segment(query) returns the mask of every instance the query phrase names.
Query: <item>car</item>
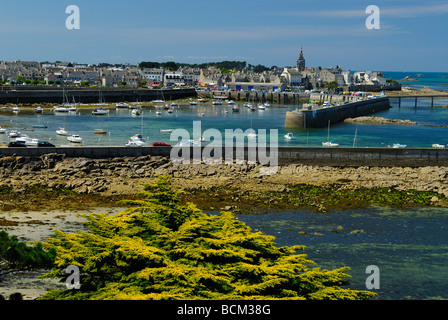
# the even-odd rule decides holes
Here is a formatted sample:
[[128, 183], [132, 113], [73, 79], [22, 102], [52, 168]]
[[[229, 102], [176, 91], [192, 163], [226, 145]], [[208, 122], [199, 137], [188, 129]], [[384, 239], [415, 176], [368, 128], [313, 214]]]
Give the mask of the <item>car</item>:
[[27, 147], [24, 143], [18, 142], [10, 142], [9, 144], [8, 142], [8, 147]]
[[37, 145], [37, 147], [55, 147], [55, 145], [46, 141], [39, 141]]
[[169, 144], [167, 144], [163, 142], [155, 142], [151, 145], [154, 146], [172, 146]]

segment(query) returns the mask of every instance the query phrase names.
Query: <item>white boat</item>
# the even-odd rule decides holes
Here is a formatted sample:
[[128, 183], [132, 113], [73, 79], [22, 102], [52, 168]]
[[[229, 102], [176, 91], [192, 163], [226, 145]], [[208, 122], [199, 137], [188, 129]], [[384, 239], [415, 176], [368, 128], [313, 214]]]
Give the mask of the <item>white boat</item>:
[[20, 111], [19, 107], [15, 106], [16, 107], [13, 107], [12, 111], [15, 113], [19, 113]]
[[0, 125], [0, 134], [5, 134], [6, 133], [6, 129], [1, 127]]
[[83, 139], [78, 135], [74, 134], [67, 137], [68, 142], [69, 141], [75, 143], [82, 143]]
[[137, 104], [135, 103], [131, 105], [130, 104], [129, 109], [137, 109], [141, 107]]
[[129, 104], [125, 103], [117, 103], [116, 106], [116, 108], [129, 108]]
[[258, 104], [258, 109], [263, 110], [267, 109], [266, 108], [264, 105], [260, 104], [259, 106]]
[[176, 103], [172, 103], [171, 102], [170, 107], [178, 107], [180, 106]]
[[21, 133], [19, 131], [15, 130], [14, 130], [9, 133], [9, 137], [12, 138], [20, 137], [21, 135]]
[[250, 106], [249, 102], [247, 102], [243, 104], [243, 107], [245, 107], [249, 108]]
[[62, 106], [55, 106], [53, 109], [54, 112], [68, 112], [70, 111], [68, 107]]
[[43, 112], [43, 108], [40, 106], [37, 107], [33, 110], [37, 113], [42, 113]]
[[92, 111], [92, 115], [107, 115], [109, 112], [109, 110], [105, 110], [100, 107], [101, 108], [96, 108]]
[[407, 145], [396, 143], [394, 143], [392, 147], [393, 148], [406, 148]]
[[195, 101], [192, 101], [191, 100], [190, 105], [196, 105], [199, 104]]
[[445, 145], [437, 144], [432, 144], [432, 148], [439, 149], [445, 149], [446, 147]]
[[337, 147], [340, 145], [337, 143], [333, 141], [335, 140], [329, 140], [331, 141], [323, 142], [322, 141], [322, 146], [327, 147]]
[[22, 135], [21, 133], [21, 135], [15, 138], [15, 142], [21, 143], [25, 143], [29, 140], [31, 139], [26, 135]]
[[173, 110], [172, 109], [168, 109], [167, 113], [168, 112], [169, 113], [173, 113]]
[[28, 139], [25, 143], [25, 145], [30, 146], [37, 146], [40, 141], [39, 139], [34, 138], [32, 139]]
[[252, 105], [249, 106], [250, 111], [254, 111], [257, 109]]
[[285, 133], [284, 138], [288, 140], [292, 140], [296, 138], [292, 135], [294, 134], [290, 132], [286, 134]]
[[233, 105], [231, 104], [235, 104], [234, 100], [228, 100], [227, 103]]
[[265, 107], [270, 107], [270, 103], [266, 101], [264, 104]]
[[165, 101], [161, 99], [158, 99], [151, 102], [155, 103], [165, 103]]
[[326, 142], [322, 142], [322, 146], [327, 147], [337, 147], [340, 145], [333, 140], [330, 140], [330, 119], [328, 122], [328, 129], [327, 140]]
[[126, 146], [130, 147], [134, 147], [147, 146], [148, 144], [141, 134], [135, 134], [134, 136], [130, 137], [130, 139], [126, 145]]
[[195, 141], [191, 139], [186, 141], [182, 141], [177, 145], [180, 146], [199, 146], [199, 144]]
[[214, 100], [212, 104], [215, 105], [222, 105], [223, 104], [221, 100], [219, 99], [215, 101]]
[[162, 115], [162, 112], [158, 110], [156, 111], [156, 115]]
[[74, 112], [78, 111], [78, 108], [77, 107], [73, 105], [73, 106], [68, 107], [69, 112]]
[[138, 109], [132, 109], [132, 115], [136, 115], [136, 116], [141, 114], [141, 111]]

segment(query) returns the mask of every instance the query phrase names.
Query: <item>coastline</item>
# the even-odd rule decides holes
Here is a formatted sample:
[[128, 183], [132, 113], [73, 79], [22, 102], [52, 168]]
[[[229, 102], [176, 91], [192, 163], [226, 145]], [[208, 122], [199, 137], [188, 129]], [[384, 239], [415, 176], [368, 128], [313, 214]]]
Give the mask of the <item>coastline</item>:
[[[279, 206], [287, 207], [291, 201], [284, 202], [285, 199], [269, 200], [280, 195], [294, 195], [294, 191], [311, 186], [318, 188], [330, 188], [335, 191], [340, 190], [359, 190], [390, 189], [399, 192], [417, 191], [433, 193], [431, 203], [445, 205], [438, 198], [448, 197], [448, 167], [435, 166], [417, 167], [381, 167], [367, 166], [351, 167], [319, 166], [299, 164], [283, 164], [278, 167], [277, 173], [270, 175], [264, 175], [259, 172], [263, 165], [246, 163], [238, 164], [173, 164], [168, 157], [155, 156], [129, 157], [120, 157], [108, 159], [67, 158], [62, 155], [50, 154], [39, 157], [28, 158], [22, 157], [0, 157], [0, 211], [5, 212], [16, 210], [25, 211], [61, 209], [72, 210], [94, 207], [114, 207], [119, 200], [132, 198], [143, 189], [142, 183], [155, 181], [158, 175], [171, 175], [173, 186], [187, 191], [189, 196], [201, 203], [201, 209], [220, 208], [219, 203], [233, 202], [227, 205], [235, 206], [239, 202], [246, 202], [250, 203], [260, 198], [260, 207], [266, 200], [269, 208], [276, 200]], [[216, 194], [227, 194], [228, 196], [209, 197], [212, 190]], [[218, 201], [221, 197], [225, 201]]]

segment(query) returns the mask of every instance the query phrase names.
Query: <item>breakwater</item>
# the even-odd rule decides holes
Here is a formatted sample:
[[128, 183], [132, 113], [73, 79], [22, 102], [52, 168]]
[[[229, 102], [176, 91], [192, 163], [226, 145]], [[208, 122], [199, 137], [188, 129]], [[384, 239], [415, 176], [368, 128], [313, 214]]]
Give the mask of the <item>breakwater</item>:
[[70, 87], [60, 88], [19, 87], [15, 88], [9, 88], [5, 87], [0, 92], [0, 104], [13, 103], [63, 103], [64, 90], [69, 102], [75, 101], [80, 103], [117, 102], [135, 102], [150, 101], [160, 99], [173, 100], [197, 96], [195, 89], [172, 89], [167, 90], [149, 89], [130, 89], [98, 88], [74, 88]]
[[[318, 166], [349, 167], [371, 166], [380, 167], [413, 167], [436, 166], [448, 166], [448, 149], [435, 149], [417, 148], [413, 149], [377, 148], [335, 148], [313, 147], [280, 147], [273, 149], [267, 148], [267, 153], [271, 158], [277, 156], [279, 165], [290, 164], [298, 164]], [[49, 154], [57, 154], [69, 158], [110, 159], [120, 157], [134, 158], [152, 156], [169, 158], [171, 153], [171, 147], [123, 147], [119, 146], [103, 147], [93, 147], [20, 148], [10, 148], [4, 147], [0, 148], [0, 158], [11, 157], [39, 157]], [[249, 153], [259, 155], [258, 150], [245, 147], [243, 151], [244, 156], [237, 160], [248, 160]], [[223, 157], [231, 153], [224, 146], [221, 152]], [[234, 147], [232, 153], [233, 159], [237, 159], [238, 151]], [[197, 154], [193, 149], [198, 147], [190, 147], [190, 158]], [[205, 154], [202, 146], [201, 155]]]
[[337, 123], [349, 118], [364, 116], [390, 108], [389, 97], [379, 97], [365, 100], [350, 102], [347, 101], [344, 103], [332, 106], [325, 107], [323, 106], [317, 107], [306, 105], [301, 109], [297, 109], [286, 113], [285, 120], [285, 128], [317, 128], [327, 126], [329, 122], [332, 124]]

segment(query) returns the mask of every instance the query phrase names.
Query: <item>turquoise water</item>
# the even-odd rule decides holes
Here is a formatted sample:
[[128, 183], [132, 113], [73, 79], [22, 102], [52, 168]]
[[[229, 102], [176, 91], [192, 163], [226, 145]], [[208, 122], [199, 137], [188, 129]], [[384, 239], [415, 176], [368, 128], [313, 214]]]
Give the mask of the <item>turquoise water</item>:
[[306, 245], [305, 253], [322, 268], [331, 269], [346, 266], [352, 268], [348, 273], [351, 277], [349, 287], [353, 289], [366, 290], [365, 282], [370, 273], [366, 274], [366, 266], [375, 265], [380, 269], [379, 290], [371, 290], [379, 294], [375, 299], [386, 300], [409, 299], [448, 299], [448, 208], [419, 208], [401, 209], [373, 207], [361, 210], [345, 210], [322, 214], [318, 214], [305, 210], [282, 212], [274, 212], [264, 215], [239, 215], [238, 219], [245, 222], [255, 231], [259, 231], [276, 236], [276, 245]]
[[[420, 89], [426, 87], [436, 90], [448, 90], [448, 72], [409, 72], [405, 71], [401, 72], [391, 72], [385, 71], [383, 73], [385, 77], [391, 79], [396, 80], [404, 86]], [[411, 78], [417, 79], [417, 81], [399, 81], [406, 77], [407, 75]]]

